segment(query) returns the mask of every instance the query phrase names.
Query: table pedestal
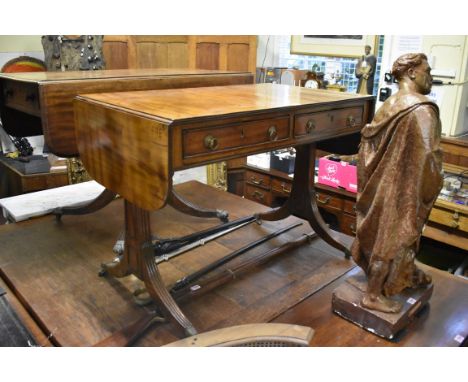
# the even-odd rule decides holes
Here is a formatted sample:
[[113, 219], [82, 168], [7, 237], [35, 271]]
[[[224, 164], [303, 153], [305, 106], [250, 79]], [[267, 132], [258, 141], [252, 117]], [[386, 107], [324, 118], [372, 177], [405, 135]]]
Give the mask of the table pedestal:
[[[164, 284], [155, 261], [155, 255], [150, 226], [150, 212], [140, 208], [125, 200], [125, 244], [123, 254], [113, 262], [103, 265], [103, 270], [113, 277], [122, 277], [132, 274], [144, 282], [148, 293], [160, 308], [165, 316], [182, 327], [187, 335], [193, 335], [197, 333], [196, 329], [184, 314]], [[334, 247], [344, 252], [349, 258], [349, 249], [345, 243], [339, 240], [339, 236], [328, 228], [320, 215], [316, 201], [314, 185], [313, 186], [314, 175], [315, 143], [297, 147], [295, 175], [290, 197], [282, 207], [257, 215], [259, 219], [268, 220], [281, 220], [293, 214], [298, 217], [307, 220], [317, 235]], [[171, 200], [177, 203], [182, 203], [180, 198], [173, 193]], [[188, 212], [193, 212], [193, 207], [188, 207]], [[190, 203], [184, 202], [187, 207]], [[201, 214], [195, 216], [207, 216]]]

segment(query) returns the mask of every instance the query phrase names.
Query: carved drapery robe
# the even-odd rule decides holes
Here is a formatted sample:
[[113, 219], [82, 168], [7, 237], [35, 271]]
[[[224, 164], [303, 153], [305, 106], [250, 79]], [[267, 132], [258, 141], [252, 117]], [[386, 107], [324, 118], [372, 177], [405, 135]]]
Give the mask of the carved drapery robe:
[[367, 273], [371, 264], [376, 261], [388, 262], [390, 266], [384, 285], [383, 291], [385, 295], [390, 296], [401, 292], [404, 288], [415, 286], [418, 273], [414, 264], [414, 257], [418, 250], [420, 236], [425, 223], [442, 186], [442, 154], [439, 147], [441, 128], [438, 107], [423, 95], [399, 92], [377, 112], [372, 123], [365, 126], [363, 130], [359, 152], [358, 179], [358, 191], [356, 208], [357, 218], [356, 238], [352, 246], [352, 255], [357, 264]]

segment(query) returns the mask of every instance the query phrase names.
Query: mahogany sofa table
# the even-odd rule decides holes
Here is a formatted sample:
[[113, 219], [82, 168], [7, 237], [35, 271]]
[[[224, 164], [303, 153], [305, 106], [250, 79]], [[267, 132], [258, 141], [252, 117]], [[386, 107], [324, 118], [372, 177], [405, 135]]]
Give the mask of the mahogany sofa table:
[[93, 94], [77, 97], [75, 101], [75, 124], [79, 154], [86, 168], [92, 177], [108, 189], [125, 198], [125, 248], [122, 256], [105, 267], [112, 276], [121, 277], [132, 274], [144, 281], [148, 292], [169, 318], [175, 321], [191, 336], [196, 330], [165, 287], [155, 263], [150, 222], [150, 212], [161, 208], [171, 199], [172, 177], [174, 171], [247, 155], [294, 146], [297, 151], [295, 175], [289, 200], [281, 207], [256, 216], [261, 220], [281, 220], [292, 214], [308, 221], [313, 230], [326, 242], [349, 255], [349, 243], [326, 226], [318, 211], [313, 183], [315, 150], [315, 142], [358, 132], [372, 117], [374, 97], [270, 84], [257, 84], [200, 88]]

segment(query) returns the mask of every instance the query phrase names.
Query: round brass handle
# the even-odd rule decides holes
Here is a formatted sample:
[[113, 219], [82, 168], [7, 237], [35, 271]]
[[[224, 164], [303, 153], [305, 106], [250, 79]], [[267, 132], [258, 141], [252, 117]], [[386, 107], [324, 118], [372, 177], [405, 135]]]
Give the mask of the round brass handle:
[[316, 128], [314, 120], [308, 120], [306, 124], [306, 133], [308, 134], [312, 133], [315, 129]]
[[350, 115], [351, 116], [348, 116], [346, 120], [348, 128], [349, 127], [355, 127], [356, 125], [356, 120], [354, 116]]
[[274, 126], [270, 126], [268, 130], [268, 136], [271, 141], [273, 141], [277, 140], [278, 136], [278, 134], [276, 126], [272, 125]]
[[211, 135], [207, 135], [204, 139], [204, 144], [207, 149], [214, 150], [218, 148], [218, 139], [215, 137]]

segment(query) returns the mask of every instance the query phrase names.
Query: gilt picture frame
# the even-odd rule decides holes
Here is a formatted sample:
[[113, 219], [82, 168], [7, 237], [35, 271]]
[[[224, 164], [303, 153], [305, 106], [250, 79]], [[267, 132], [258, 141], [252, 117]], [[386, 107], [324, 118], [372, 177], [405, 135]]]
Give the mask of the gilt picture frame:
[[290, 52], [291, 54], [320, 56], [331, 57], [358, 58], [364, 54], [364, 48], [366, 45], [370, 45], [374, 54], [377, 43], [378, 36], [374, 35], [293, 35], [291, 38], [291, 45]]

